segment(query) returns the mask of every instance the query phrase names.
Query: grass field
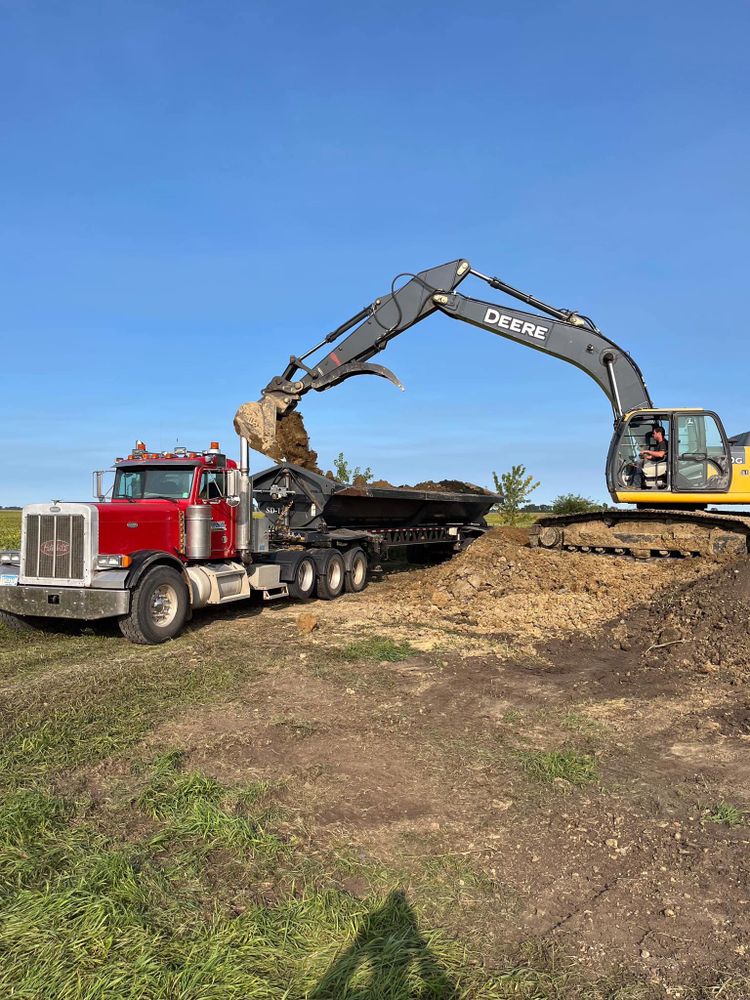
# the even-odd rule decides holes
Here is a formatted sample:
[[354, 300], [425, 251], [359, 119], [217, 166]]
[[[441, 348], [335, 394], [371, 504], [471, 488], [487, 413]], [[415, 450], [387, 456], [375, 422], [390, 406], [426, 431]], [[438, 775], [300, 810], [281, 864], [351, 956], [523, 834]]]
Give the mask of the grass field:
[[[485, 518], [488, 524], [493, 527], [503, 526], [507, 526], [509, 522], [504, 515], [497, 513], [488, 513]], [[527, 513], [518, 514], [515, 524], [516, 527], [528, 527], [536, 521], [539, 515]]]
[[21, 511], [11, 510], [0, 510], [0, 549], [12, 549], [20, 547], [21, 517]]

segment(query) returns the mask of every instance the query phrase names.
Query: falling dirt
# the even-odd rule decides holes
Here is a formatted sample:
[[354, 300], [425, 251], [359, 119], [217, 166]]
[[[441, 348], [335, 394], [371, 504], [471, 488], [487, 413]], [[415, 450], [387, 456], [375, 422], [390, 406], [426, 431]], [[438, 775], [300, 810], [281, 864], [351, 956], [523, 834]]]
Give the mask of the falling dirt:
[[302, 414], [294, 409], [276, 421], [274, 444], [267, 444], [262, 441], [260, 436], [254, 433], [248, 434], [243, 418], [243, 410], [255, 404], [245, 404], [245, 408], [241, 407], [235, 419], [236, 429], [247, 436], [251, 446], [276, 462], [286, 461], [316, 473], [323, 474], [317, 463], [318, 455], [311, 447], [308, 433], [305, 427]]
[[318, 456], [316, 451], [311, 448], [308, 432], [305, 427], [302, 414], [294, 409], [279, 420], [277, 426], [275, 454], [268, 455], [276, 460], [285, 460], [319, 474], [323, 473], [317, 463]]

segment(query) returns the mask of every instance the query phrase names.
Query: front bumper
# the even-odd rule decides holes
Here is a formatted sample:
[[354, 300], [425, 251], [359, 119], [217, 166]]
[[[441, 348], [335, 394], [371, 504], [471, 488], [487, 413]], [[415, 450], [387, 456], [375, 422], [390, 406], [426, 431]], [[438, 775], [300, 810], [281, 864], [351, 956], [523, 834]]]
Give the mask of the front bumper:
[[91, 620], [127, 614], [130, 608], [130, 591], [29, 585], [0, 586], [0, 610], [20, 616], [46, 617]]

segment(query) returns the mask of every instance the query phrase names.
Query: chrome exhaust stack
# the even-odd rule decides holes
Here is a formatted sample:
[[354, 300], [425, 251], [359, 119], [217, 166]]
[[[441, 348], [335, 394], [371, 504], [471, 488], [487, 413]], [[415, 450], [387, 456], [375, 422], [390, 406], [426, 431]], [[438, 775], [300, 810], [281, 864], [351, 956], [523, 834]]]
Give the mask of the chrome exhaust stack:
[[249, 442], [243, 435], [240, 439], [239, 488], [239, 504], [236, 525], [236, 546], [242, 562], [246, 565], [252, 563], [251, 542], [252, 489], [249, 473]]

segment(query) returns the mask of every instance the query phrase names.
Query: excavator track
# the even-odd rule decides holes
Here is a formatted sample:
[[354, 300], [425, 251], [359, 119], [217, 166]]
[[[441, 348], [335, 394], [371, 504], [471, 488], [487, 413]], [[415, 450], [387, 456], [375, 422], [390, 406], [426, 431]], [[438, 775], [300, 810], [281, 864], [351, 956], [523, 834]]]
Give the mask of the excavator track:
[[717, 558], [747, 554], [750, 549], [750, 514], [723, 513], [656, 509], [610, 510], [600, 512], [545, 516], [539, 519], [530, 529], [530, 544], [534, 547], [632, 556], [643, 559], [655, 557], [702, 557]]

